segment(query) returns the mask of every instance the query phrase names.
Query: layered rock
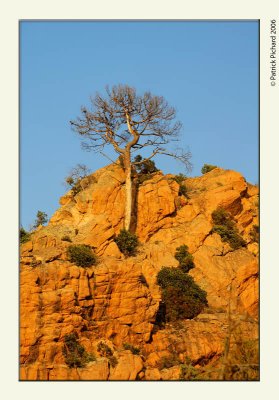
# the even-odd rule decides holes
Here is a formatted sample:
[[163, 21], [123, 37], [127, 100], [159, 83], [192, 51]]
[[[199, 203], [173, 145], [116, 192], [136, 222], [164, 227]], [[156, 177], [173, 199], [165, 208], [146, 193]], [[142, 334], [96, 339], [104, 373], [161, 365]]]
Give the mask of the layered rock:
[[[217, 168], [201, 177], [186, 179], [188, 198], [179, 195], [179, 186], [170, 174], [165, 176], [159, 172], [138, 187], [137, 193], [135, 229], [141, 243], [137, 256], [124, 258], [113, 239], [123, 226], [125, 199], [124, 174], [120, 167], [111, 165], [100, 170], [83, 180], [83, 190], [74, 196], [69, 192], [60, 199], [61, 207], [53, 216], [48, 226], [39, 228], [32, 235], [32, 240], [22, 245], [20, 283], [21, 379], [26, 380], [159, 380], [179, 379], [180, 367], [175, 365], [169, 368], [159, 368], [161, 357], [168, 357], [174, 350], [181, 363], [190, 358], [197, 366], [201, 360], [209, 362], [221, 356], [228, 329], [228, 307], [234, 319], [240, 322], [243, 337], [257, 338], [258, 287], [257, 244], [251, 238], [252, 227], [258, 224], [257, 207], [257, 188], [246, 183], [245, 179], [238, 173]], [[209, 309], [192, 320], [182, 321], [179, 329], [169, 326], [158, 328], [156, 318], [161, 298], [156, 276], [162, 266], [178, 266], [178, 261], [174, 257], [175, 249], [182, 244], [187, 244], [197, 266], [190, 273], [201, 287], [207, 291]], [[234, 251], [216, 233], [212, 234], [211, 212], [221, 206], [232, 215], [240, 232], [248, 245]], [[70, 368], [66, 365], [63, 351], [65, 335], [76, 332], [80, 342], [87, 352], [96, 354], [96, 360], [81, 368]], [[85, 269], [68, 262], [66, 250], [70, 243], [62, 239], [67, 235], [74, 244], [88, 244], [94, 248], [99, 260], [98, 265]], [[98, 342], [106, 341], [116, 359], [116, 363], [98, 353]], [[125, 342], [139, 349], [140, 355], [125, 349]]]

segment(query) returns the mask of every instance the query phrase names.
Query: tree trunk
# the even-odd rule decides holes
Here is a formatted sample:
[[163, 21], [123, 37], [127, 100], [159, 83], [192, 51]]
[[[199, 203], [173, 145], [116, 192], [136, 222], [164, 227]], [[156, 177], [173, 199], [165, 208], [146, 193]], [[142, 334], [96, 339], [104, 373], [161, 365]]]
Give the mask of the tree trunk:
[[131, 167], [130, 152], [127, 152], [124, 156], [125, 181], [125, 191], [126, 195], [125, 202], [125, 213], [124, 226], [127, 231], [131, 230], [130, 229], [131, 222], [132, 206], [132, 186]]

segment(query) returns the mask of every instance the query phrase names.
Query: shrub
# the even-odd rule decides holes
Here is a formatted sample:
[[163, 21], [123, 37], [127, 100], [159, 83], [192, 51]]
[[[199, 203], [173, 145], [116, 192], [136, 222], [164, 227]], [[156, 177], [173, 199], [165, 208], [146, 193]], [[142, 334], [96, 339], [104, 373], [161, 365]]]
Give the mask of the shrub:
[[179, 174], [174, 176], [175, 177], [171, 178], [179, 184], [179, 190], [178, 195], [180, 196], [184, 195], [182, 196], [188, 197], [188, 190], [185, 184], [183, 183], [187, 178], [184, 174], [180, 173]]
[[90, 170], [86, 165], [82, 164], [77, 164], [77, 166], [71, 170], [70, 174], [65, 178], [65, 182], [71, 189], [74, 196], [79, 193], [82, 189], [81, 183], [82, 179], [89, 175], [91, 171]]
[[108, 360], [110, 365], [114, 368], [118, 363], [118, 362], [117, 358], [113, 355], [113, 350], [104, 342], [102, 341], [98, 343], [97, 350], [102, 357], [107, 357]]
[[231, 220], [230, 214], [223, 209], [224, 208], [219, 207], [214, 211], [212, 213], [212, 220], [215, 226], [216, 225], [224, 225], [228, 227], [233, 227], [233, 223]]
[[140, 354], [140, 350], [139, 348], [132, 345], [128, 343], [124, 343], [123, 346], [123, 347], [125, 350], [129, 350], [133, 353], [131, 354], [138, 355]]
[[219, 208], [212, 212], [212, 220], [214, 225], [212, 231], [213, 232], [217, 233], [221, 236], [221, 240], [230, 244], [231, 248], [235, 250], [241, 247], [245, 246], [246, 242], [239, 234], [235, 222], [231, 218], [230, 214], [223, 209]]
[[[139, 185], [146, 181], [147, 180], [151, 179], [152, 177], [158, 170], [155, 165], [154, 161], [150, 160], [148, 160], [142, 161], [142, 156], [138, 155], [134, 158], [134, 166], [136, 170], [138, 175], [137, 178], [137, 182]], [[136, 164], [136, 163], [140, 163], [141, 164]]]
[[141, 273], [139, 277], [139, 282], [143, 285], [147, 287], [149, 287], [149, 286], [145, 277], [142, 273]]
[[64, 236], [60, 239], [63, 241], [72, 242], [71, 238], [67, 235]]
[[181, 196], [183, 195], [184, 196], [187, 198], [188, 198], [188, 190], [186, 186], [187, 185], [181, 184], [179, 186], [179, 190], [178, 195]]
[[76, 333], [72, 333], [64, 336], [64, 345], [63, 350], [62, 350], [65, 361], [69, 368], [80, 367], [84, 367], [88, 362], [97, 360], [96, 359], [96, 358], [93, 354], [89, 353], [87, 353], [85, 349], [82, 345], [78, 343], [78, 337]]
[[158, 359], [157, 366], [157, 368], [160, 370], [173, 367], [173, 366], [181, 364], [181, 362], [176, 354], [171, 354], [173, 355], [165, 356], [161, 357], [159, 361]]
[[186, 245], [182, 245], [176, 249], [175, 257], [179, 262], [179, 267], [184, 271], [182, 272], [188, 273], [191, 269], [195, 267], [193, 259], [193, 257], [188, 251], [188, 246]]
[[209, 172], [216, 168], [217, 168], [217, 166], [208, 164], [204, 164], [201, 170], [201, 173], [204, 174]]
[[193, 278], [181, 270], [177, 268], [163, 267], [159, 272], [157, 276], [157, 282], [162, 290], [162, 300], [165, 306], [165, 320], [168, 322], [173, 322], [180, 319], [191, 319], [198, 315], [207, 305], [206, 292], [199, 287], [194, 281]]
[[109, 357], [113, 356], [113, 350], [104, 342], [102, 341], [98, 343], [97, 350], [102, 357]]
[[180, 366], [180, 373], [179, 380], [182, 381], [188, 381], [201, 380], [205, 380], [207, 379], [203, 379], [201, 375], [200, 377], [199, 375], [201, 371], [193, 366], [191, 363], [185, 363]]
[[25, 359], [25, 364], [29, 365], [35, 363], [37, 360], [39, 356], [39, 344], [36, 343], [36, 344], [30, 346], [29, 351], [29, 356], [28, 354], [26, 361]]
[[69, 258], [69, 261], [77, 265], [78, 266], [84, 267], [88, 267], [96, 264], [97, 262], [97, 258], [95, 254], [92, 251], [91, 247], [87, 245], [81, 244], [79, 245], [70, 245], [67, 250], [67, 254]]
[[187, 176], [183, 175], [185, 174], [180, 173], [179, 174], [174, 176], [173, 179], [174, 180], [179, 184], [182, 184], [187, 178]]
[[235, 250], [246, 245], [246, 243], [244, 239], [240, 236], [236, 229], [230, 229], [225, 226], [219, 225], [221, 226], [214, 226], [212, 230], [212, 232], [218, 233], [221, 237], [222, 242], [228, 242], [231, 247], [231, 248]]
[[33, 226], [34, 229], [38, 228], [41, 225], [43, 225], [47, 223], [48, 219], [47, 215], [46, 213], [42, 211], [38, 211], [37, 213], [37, 217]]
[[257, 225], [253, 225], [253, 226], [250, 232], [250, 237], [253, 242], [258, 242], [259, 240], [259, 226]]
[[119, 234], [114, 239], [120, 251], [126, 256], [133, 256], [136, 254], [136, 250], [139, 243], [138, 240], [137, 236], [128, 231], [124, 229], [122, 229]]
[[[158, 170], [155, 165], [155, 162], [152, 160], [146, 160], [142, 161], [142, 156], [138, 155], [134, 158], [134, 160], [136, 171], [140, 174], [151, 174], [158, 171]], [[136, 164], [136, 163], [140, 163], [141, 164]]]
[[118, 363], [118, 361], [116, 357], [114, 356], [109, 356], [108, 359], [109, 363], [113, 369]]
[[140, 185], [144, 183], [145, 181], [150, 180], [153, 176], [153, 174], [139, 174], [137, 180], [137, 184]]
[[22, 244], [27, 242], [31, 240], [31, 234], [29, 232], [25, 231], [25, 230], [22, 226], [20, 229], [19, 236], [21, 245]]

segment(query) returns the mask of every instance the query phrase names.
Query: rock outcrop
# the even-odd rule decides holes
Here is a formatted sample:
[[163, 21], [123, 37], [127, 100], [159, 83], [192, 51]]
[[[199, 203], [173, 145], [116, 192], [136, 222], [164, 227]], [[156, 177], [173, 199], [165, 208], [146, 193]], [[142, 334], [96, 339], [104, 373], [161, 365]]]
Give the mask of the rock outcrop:
[[[31, 240], [21, 246], [20, 296], [21, 380], [175, 380], [180, 378], [181, 370], [178, 364], [190, 359], [194, 366], [204, 365], [220, 359], [224, 351], [224, 343], [232, 319], [241, 331], [242, 338], [257, 339], [258, 285], [258, 246], [252, 236], [253, 227], [258, 224], [258, 188], [249, 184], [239, 173], [217, 168], [199, 178], [186, 178], [188, 198], [179, 194], [179, 186], [171, 176], [158, 172], [139, 186], [137, 191], [135, 231], [141, 244], [137, 256], [124, 258], [113, 239], [123, 226], [125, 196], [123, 171], [116, 165], [110, 165], [82, 180], [83, 191], [74, 196], [69, 192], [60, 199], [61, 208], [55, 213], [46, 227], [41, 227], [32, 234]], [[160, 290], [156, 282], [157, 273], [164, 266], [179, 266], [174, 256], [176, 248], [183, 244], [187, 244], [195, 262], [195, 268], [189, 272], [198, 284], [207, 292], [209, 307], [195, 319], [181, 321], [179, 326], [167, 325], [159, 328], [156, 320], [161, 298]], [[233, 251], [212, 229], [211, 213], [218, 207], [222, 207], [232, 215], [240, 233], [248, 245]], [[95, 354], [96, 358], [80, 368], [71, 368], [66, 364], [63, 351], [65, 335], [76, 332], [79, 342], [88, 353]], [[87, 244], [93, 247], [99, 259], [98, 265], [84, 269], [69, 262], [66, 253], [69, 243], [65, 237], [74, 244]], [[98, 351], [98, 343], [105, 342], [113, 355], [103, 357]], [[177, 365], [165, 365], [161, 362], [176, 353]]]

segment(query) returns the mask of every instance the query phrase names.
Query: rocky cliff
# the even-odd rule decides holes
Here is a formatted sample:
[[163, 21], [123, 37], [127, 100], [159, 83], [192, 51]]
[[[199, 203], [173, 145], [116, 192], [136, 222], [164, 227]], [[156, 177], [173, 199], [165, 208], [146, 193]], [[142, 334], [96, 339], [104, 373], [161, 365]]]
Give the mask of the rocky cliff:
[[[123, 226], [125, 198], [123, 170], [116, 165], [109, 165], [82, 180], [83, 190], [74, 196], [69, 192], [60, 199], [61, 208], [52, 216], [48, 226], [38, 228], [31, 236], [31, 240], [21, 246], [20, 287], [20, 380], [171, 380], [182, 379], [186, 364], [196, 371], [205, 366], [218, 366], [224, 357], [227, 342], [231, 349], [241, 342], [257, 339], [258, 333], [257, 317], [258, 307], [258, 245], [253, 236], [253, 227], [258, 224], [258, 188], [251, 185], [237, 172], [217, 168], [200, 177], [186, 179], [187, 197], [179, 194], [179, 185], [171, 175], [163, 175], [160, 171], [139, 185], [135, 207], [136, 219], [135, 230], [140, 242], [139, 250], [136, 256], [125, 258], [113, 240]], [[209, 306], [193, 320], [182, 320], [175, 324], [158, 325], [157, 318], [161, 297], [160, 289], [156, 283], [157, 272], [164, 266], [179, 266], [174, 256], [176, 247], [187, 244], [196, 266], [189, 272], [201, 288], [206, 291]], [[229, 244], [222, 241], [218, 233], [212, 233], [212, 212], [220, 206], [230, 213], [247, 245], [233, 251]], [[87, 244], [93, 247], [99, 259], [98, 265], [84, 269], [69, 262], [66, 251], [69, 244]], [[65, 337], [73, 333], [86, 353], [96, 356], [81, 367], [70, 368], [65, 361]], [[106, 347], [107, 351], [100, 351], [100, 343]]]

